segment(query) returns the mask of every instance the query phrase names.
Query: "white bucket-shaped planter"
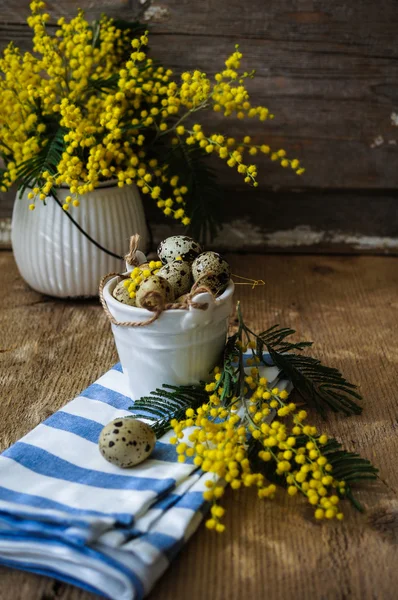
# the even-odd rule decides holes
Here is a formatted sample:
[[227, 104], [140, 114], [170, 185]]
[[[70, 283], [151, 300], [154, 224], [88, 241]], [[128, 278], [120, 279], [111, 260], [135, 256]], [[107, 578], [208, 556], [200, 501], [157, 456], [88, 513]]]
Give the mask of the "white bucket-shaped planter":
[[[35, 211], [29, 211], [28, 189], [21, 198], [17, 195], [14, 205], [12, 221], [12, 244], [15, 259], [22, 278], [36, 291], [56, 297], [83, 297], [96, 296], [98, 292], [98, 283], [104, 272], [120, 272], [124, 264], [121, 260], [104, 252], [83, 235], [51, 196], [46, 199], [46, 204], [37, 200]], [[137, 231], [140, 235], [140, 248], [145, 251], [148, 237], [146, 222], [141, 198], [137, 187], [133, 185], [120, 188], [113, 182], [105, 182], [93, 191], [84, 195], [81, 199], [80, 206], [75, 208], [71, 207], [71, 213], [76, 222], [99, 244], [116, 255], [124, 256], [128, 250], [131, 233]], [[70, 193], [68, 189], [62, 188], [57, 191], [58, 198], [62, 204]]]
[[[232, 309], [234, 285], [232, 280], [222, 295], [216, 298], [207, 293], [201, 293], [195, 296], [194, 303], [207, 304], [207, 308], [172, 309], [164, 311], [156, 321], [146, 326], [124, 326], [111, 324], [123, 372], [127, 375], [132, 399], [137, 399], [150, 393], [164, 384], [177, 385], [187, 385], [209, 380], [210, 374], [222, 354], [226, 340], [229, 316]], [[114, 277], [105, 284], [103, 291], [103, 299], [113, 318], [120, 323], [148, 321], [153, 315], [151, 311], [122, 304], [112, 297], [112, 292], [120, 278]]]

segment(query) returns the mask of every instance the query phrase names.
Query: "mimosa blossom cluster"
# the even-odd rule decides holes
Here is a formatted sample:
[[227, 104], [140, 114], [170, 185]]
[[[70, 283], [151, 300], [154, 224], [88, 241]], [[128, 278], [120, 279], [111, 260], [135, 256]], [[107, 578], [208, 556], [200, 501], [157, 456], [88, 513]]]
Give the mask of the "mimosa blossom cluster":
[[[221, 367], [216, 367], [213, 381], [205, 386], [209, 396], [208, 402], [195, 411], [191, 408], [186, 411], [186, 419], [171, 422], [175, 434], [171, 441], [176, 447], [180, 462], [190, 459], [205, 472], [212, 473], [215, 478], [207, 481], [208, 490], [204, 494], [204, 498], [211, 502], [210, 517], [206, 522], [207, 528], [222, 532], [226, 526], [220, 521], [225, 511], [218, 503], [224, 493], [225, 483], [235, 490], [245, 487], [257, 487], [259, 498], [273, 498], [278, 488], [268, 479], [260, 465], [265, 463], [275, 476], [284, 480], [288, 496], [301, 494], [314, 509], [315, 519], [344, 519], [339, 506], [340, 499], [345, 493], [345, 482], [337, 480], [333, 475], [333, 468], [322, 451], [329, 438], [307, 422], [307, 413], [290, 401], [287, 390], [271, 387], [263, 374], [264, 367], [258, 364], [259, 359], [255, 356], [249, 362], [250, 367], [245, 369], [244, 386], [239, 396], [233, 395], [224, 385], [225, 370]], [[254, 341], [242, 348], [242, 352], [255, 347]]]
[[[104, 17], [94, 26], [86, 20], [82, 11], [68, 22], [63, 18], [59, 19], [55, 31], [49, 32], [47, 25], [50, 19], [42, 0], [34, 0], [30, 5], [32, 13], [27, 22], [33, 31], [33, 53], [23, 53], [11, 43], [0, 60], [0, 153], [7, 165], [2, 180], [2, 189], [6, 190], [16, 181], [32, 188], [29, 194], [31, 209], [61, 185], [69, 187], [70, 192], [64, 204], [65, 211], [78, 206], [81, 197], [92, 191], [104, 180], [115, 180], [120, 187], [136, 184], [144, 195], [150, 196], [164, 213], [187, 225], [191, 222], [186, 213], [186, 196], [190, 191], [179, 172], [172, 172], [164, 149], [168, 144], [171, 150], [180, 144], [197, 145], [206, 154], [214, 154], [240, 173], [248, 184], [257, 186], [257, 168], [252, 162], [253, 157], [262, 153], [300, 175], [305, 172], [297, 159], [289, 159], [283, 149], [271, 150], [267, 144], [254, 145], [248, 135], [239, 141], [220, 132], [207, 132], [195, 119], [197, 113], [206, 110], [222, 113], [225, 118], [257, 119], [261, 122], [274, 117], [266, 107], [251, 104], [245, 81], [254, 74], [240, 71], [242, 55], [238, 47], [226, 61], [223, 69], [211, 79], [202, 71], [184, 72], [177, 81], [171, 70], [157, 64], [147, 55], [148, 35], [117, 27], [112, 19]], [[35, 168], [34, 181], [29, 181], [29, 166]], [[44, 158], [53, 159], [46, 162], [46, 168], [40, 168]], [[163, 156], [155, 149], [162, 146]]]

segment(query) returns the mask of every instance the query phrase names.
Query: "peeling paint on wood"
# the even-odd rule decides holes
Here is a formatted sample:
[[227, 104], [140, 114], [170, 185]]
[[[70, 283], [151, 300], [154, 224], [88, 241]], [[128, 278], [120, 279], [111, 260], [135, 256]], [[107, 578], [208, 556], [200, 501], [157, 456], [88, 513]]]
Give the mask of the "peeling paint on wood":
[[330, 232], [331, 243], [336, 244], [343, 243], [357, 250], [378, 251], [384, 250], [394, 252], [398, 252], [398, 238], [375, 236], [365, 236], [358, 234], [343, 234], [336, 232]]
[[330, 230], [326, 231], [315, 230], [308, 226], [302, 225], [292, 229], [263, 233], [260, 227], [253, 227], [253, 224], [243, 220], [233, 222], [223, 229], [214, 242], [214, 246], [227, 250], [238, 250], [242, 248], [253, 251], [260, 250], [264, 248], [286, 250], [302, 250], [306, 248], [327, 247], [332, 252], [344, 248], [359, 251], [394, 253], [398, 253], [398, 238], [382, 236], [366, 236], [359, 233], [350, 233]]
[[350, 233], [335, 231], [316, 231], [307, 226], [303, 225], [290, 230], [275, 231], [265, 236], [265, 243], [268, 247], [285, 248], [296, 248], [306, 246], [314, 246], [322, 244], [328, 244], [339, 247], [345, 245], [359, 251], [385, 251], [398, 252], [398, 238], [378, 236], [365, 236], [359, 233]]
[[[220, 189], [220, 203], [223, 208], [224, 227], [214, 242], [214, 247], [222, 248], [224, 252], [230, 250], [264, 252], [274, 251], [293, 252], [306, 252], [381, 253], [398, 254], [398, 195], [396, 191], [373, 192], [358, 190], [352, 192], [316, 191], [296, 192], [285, 190], [275, 191], [259, 189]], [[169, 219], [163, 217], [153, 202], [145, 198], [144, 206], [156, 243], [167, 236], [183, 232]], [[9, 247], [10, 218], [15, 196], [15, 190], [0, 200], [0, 224], [4, 218], [0, 246]]]
[[160, 23], [168, 19], [169, 17], [169, 11], [167, 7], [161, 5], [151, 4], [148, 9], [144, 13], [143, 20], [147, 22]]
[[[398, 238], [383, 236], [375, 236], [339, 231], [325, 231], [317, 230], [305, 225], [301, 225], [291, 229], [279, 230], [271, 232], [264, 232], [262, 228], [244, 219], [238, 219], [225, 226], [210, 246], [225, 252], [232, 251], [255, 252], [260, 253], [270, 251], [293, 252], [302, 253], [300, 252], [356, 253], [385, 254], [398, 255]], [[0, 249], [9, 249], [11, 245], [11, 219], [0, 219]], [[154, 243], [157, 247], [159, 242], [169, 236], [177, 233], [176, 228], [166, 224], [157, 224], [152, 227]]]
[[3, 218], [5, 219], [0, 219], [0, 249], [3, 248], [7, 248], [7, 249], [11, 247], [11, 219]]

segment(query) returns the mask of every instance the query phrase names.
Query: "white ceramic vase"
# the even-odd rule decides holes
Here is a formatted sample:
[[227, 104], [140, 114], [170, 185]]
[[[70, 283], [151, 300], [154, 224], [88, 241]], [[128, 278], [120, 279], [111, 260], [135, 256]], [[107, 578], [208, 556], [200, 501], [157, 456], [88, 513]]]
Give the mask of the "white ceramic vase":
[[[85, 297], [97, 295], [100, 279], [104, 274], [124, 270], [124, 262], [108, 254], [97, 247], [81, 233], [51, 196], [46, 199], [46, 204], [38, 200], [34, 212], [28, 209], [29, 201], [27, 197], [28, 189], [20, 199], [17, 195], [14, 205], [12, 220], [12, 243], [15, 259], [21, 275], [32, 288], [39, 292], [57, 297]], [[145, 251], [148, 238], [148, 234], [142, 202], [138, 189], [135, 185], [119, 188], [114, 182], [107, 182], [82, 197], [79, 207], [71, 207], [71, 215], [87, 233], [102, 246], [117, 255], [123, 256], [129, 251], [129, 237], [135, 233], [140, 233], [140, 248]], [[69, 193], [69, 189], [58, 189], [57, 196], [62, 204]]]

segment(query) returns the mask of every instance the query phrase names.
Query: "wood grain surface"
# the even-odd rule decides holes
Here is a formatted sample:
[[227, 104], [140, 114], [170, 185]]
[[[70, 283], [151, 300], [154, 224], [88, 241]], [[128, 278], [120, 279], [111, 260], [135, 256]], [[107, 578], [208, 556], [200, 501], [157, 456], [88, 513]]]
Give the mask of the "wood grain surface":
[[[398, 255], [398, 190], [387, 192], [380, 190], [347, 191], [341, 190], [282, 190], [266, 193], [259, 188], [241, 189], [227, 187], [221, 189], [218, 199], [223, 227], [210, 245], [218, 251], [228, 251], [264, 253], [268, 252], [382, 254]], [[150, 197], [143, 197], [144, 208], [152, 234], [154, 248], [166, 237], [184, 232], [184, 228], [176, 225], [174, 220], [163, 215]], [[11, 220], [10, 216], [16, 193], [16, 188], [0, 201], [0, 249], [11, 249]]]
[[[302, 158], [307, 167], [307, 175], [301, 179], [287, 171], [282, 171], [263, 157], [258, 181], [265, 186], [281, 185], [293, 187], [338, 188], [394, 188], [398, 186], [397, 150], [398, 129], [392, 125], [390, 115], [397, 110], [398, 92], [398, 48], [395, 42], [398, 22], [398, 7], [395, 0], [382, 0], [380, 5], [372, 0], [357, 2], [317, 0], [252, 0], [246, 3], [241, 0], [204, 0], [197, 2], [186, 0], [78, 0], [53, 0], [47, 2], [53, 24], [61, 15], [72, 16], [80, 5], [89, 19], [98, 18], [103, 12], [126, 19], [138, 18], [149, 23], [152, 32], [151, 52], [178, 73], [186, 69], [199, 68], [211, 74], [222, 68], [226, 56], [233, 51], [236, 42], [246, 57], [243, 67], [256, 70], [256, 77], [250, 86], [253, 102], [268, 105], [277, 117], [260, 127], [255, 120], [231, 120], [230, 133], [238, 136], [249, 134], [260, 143], [268, 143], [275, 148], [286, 147], [289, 153]], [[24, 22], [29, 12], [27, 0], [0, 0], [0, 48], [12, 40], [25, 49], [31, 47], [31, 32]], [[208, 127], [221, 128], [220, 116], [214, 113], [205, 119]], [[222, 183], [229, 183], [230, 169], [219, 169]], [[375, 139], [381, 136], [384, 143], [372, 148]]]
[[[269, 215], [261, 216], [270, 202], [277, 206], [278, 229], [288, 233], [268, 243], [267, 232], [260, 231], [260, 246], [283, 248], [286, 237], [295, 238], [293, 223], [298, 216], [302, 225], [316, 230], [324, 240], [319, 249], [340, 250], [335, 235], [344, 237], [343, 245], [358, 251], [357, 237], [366, 236], [362, 222], [378, 224], [383, 234], [372, 233], [371, 245], [379, 252], [392, 245], [397, 252], [398, 237], [392, 220], [368, 194], [376, 191], [383, 202], [392, 197], [397, 207], [398, 169], [398, 129], [391, 119], [392, 114], [398, 112], [398, 46], [396, 42], [398, 7], [396, 0], [364, 0], [360, 2], [316, 0], [202, 0], [198, 3], [187, 0], [52, 0], [47, 3], [54, 22], [62, 15], [73, 16], [80, 5], [90, 19], [95, 19], [103, 12], [126, 19], [139, 19], [149, 24], [151, 29], [151, 51], [178, 74], [183, 70], [197, 68], [213, 74], [222, 67], [224, 58], [238, 42], [245, 57], [244, 68], [256, 70], [256, 77], [249, 85], [253, 102], [268, 106], [276, 116], [274, 120], [261, 124], [253, 120], [221, 122], [218, 113], [209, 114], [203, 118], [204, 125], [239, 137], [249, 133], [257, 143], [266, 143], [275, 148], [285, 147], [289, 155], [301, 158], [308, 171], [301, 178], [269, 161], [265, 156], [259, 157], [259, 216], [252, 213], [246, 200], [250, 193], [240, 177], [212, 157], [222, 185], [226, 222], [230, 224], [229, 212], [240, 211], [240, 222], [232, 225], [244, 238], [248, 227], [260, 225], [266, 230]], [[31, 32], [25, 23], [29, 10], [27, 0], [0, 0], [0, 50], [12, 39], [25, 50], [31, 47]], [[318, 229], [314, 221], [334, 211], [324, 190], [340, 196], [347, 207], [360, 204], [362, 218], [352, 219], [349, 210], [340, 229]], [[291, 205], [292, 190], [310, 190], [315, 206], [301, 205], [303, 197], [296, 194], [295, 207]], [[11, 213], [12, 199], [0, 198], [0, 213], [8, 218]], [[226, 237], [228, 248], [236, 249], [236, 242]], [[298, 232], [300, 242], [306, 238]]]
[[[234, 273], [263, 279], [268, 283], [264, 288], [237, 287], [237, 298], [241, 299], [245, 316], [253, 328], [260, 330], [277, 323], [294, 327], [301, 337], [317, 341], [313, 353], [329, 364], [341, 368], [349, 379], [360, 384], [363, 395], [364, 415], [348, 418], [333, 416], [321, 427], [345, 443], [347, 448], [361, 453], [380, 468], [380, 480], [361, 489], [357, 496], [367, 509], [364, 516], [347, 507], [344, 523], [315, 523], [302, 500], [288, 498], [281, 492], [274, 501], [258, 501], [254, 494], [244, 490], [225, 497], [227, 532], [220, 537], [200, 528], [150, 595], [150, 600], [234, 600], [240, 598], [279, 600], [294, 598], [298, 600], [393, 600], [397, 597], [398, 475], [396, 464], [398, 453], [398, 412], [396, 396], [398, 349], [397, 295], [398, 277], [397, 260], [390, 257], [271, 256], [263, 257], [229, 255]], [[0, 386], [0, 446], [3, 450], [72, 398], [117, 360], [109, 325], [97, 301], [59, 301], [41, 295], [29, 289], [19, 277], [11, 253], [1, 252], [0, 263], [3, 283], [0, 289]], [[1, 568], [0, 573], [0, 600], [90, 600], [93, 595], [50, 579]]]

